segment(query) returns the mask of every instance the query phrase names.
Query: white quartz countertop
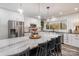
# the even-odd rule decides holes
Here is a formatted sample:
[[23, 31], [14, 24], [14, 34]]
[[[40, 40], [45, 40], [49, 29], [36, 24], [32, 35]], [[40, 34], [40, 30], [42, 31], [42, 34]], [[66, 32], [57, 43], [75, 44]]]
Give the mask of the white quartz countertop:
[[40, 39], [29, 39], [30, 33], [26, 33], [26, 36], [22, 37], [12, 38], [0, 40], [0, 55], [4, 56], [7, 55], [11, 55], [19, 53], [27, 49], [28, 48], [32, 49], [33, 47], [38, 46], [38, 44], [46, 42], [50, 40], [52, 39], [50, 38], [54, 38], [59, 36], [60, 35], [53, 33], [55, 34], [46, 32], [41, 32], [38, 34], [42, 36], [41, 37]]

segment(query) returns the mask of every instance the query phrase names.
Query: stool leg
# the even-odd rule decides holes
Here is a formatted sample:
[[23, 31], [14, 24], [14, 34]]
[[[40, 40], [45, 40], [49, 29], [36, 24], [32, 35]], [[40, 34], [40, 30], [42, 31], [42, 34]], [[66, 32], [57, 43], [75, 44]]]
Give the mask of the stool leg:
[[39, 46], [36, 53], [36, 56], [38, 56], [39, 52], [39, 48], [40, 50]]
[[43, 56], [45, 52], [46, 51], [42, 51], [45, 49], [41, 48], [41, 52], [40, 55]]
[[47, 56], [47, 46], [46, 44], [45, 51], [45, 56]]
[[61, 52], [62, 49], [60, 44], [60, 56], [62, 56], [62, 50]]
[[39, 56], [40, 56], [41, 48], [39, 46], [38, 55]]
[[58, 57], [58, 46], [56, 46], [57, 54]]
[[[62, 45], [57, 45], [57, 56], [61, 55], [62, 57], [61, 46]], [[59, 52], [60, 52], [60, 53], [59, 54]]]

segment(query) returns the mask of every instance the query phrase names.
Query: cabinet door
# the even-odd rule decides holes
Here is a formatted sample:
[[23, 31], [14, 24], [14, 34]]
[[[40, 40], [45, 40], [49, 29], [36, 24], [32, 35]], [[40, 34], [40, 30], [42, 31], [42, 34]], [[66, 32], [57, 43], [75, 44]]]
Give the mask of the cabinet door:
[[68, 44], [71, 45], [72, 45], [73, 34], [68, 34]]
[[78, 34], [74, 34], [73, 37], [72, 41], [72, 45], [76, 47], [79, 47], [79, 35]]
[[79, 47], [79, 35], [77, 34], [64, 34], [64, 43], [70, 45], [77, 47]]
[[64, 34], [64, 43], [67, 44], [68, 42], [68, 34]]
[[73, 34], [64, 34], [64, 43], [70, 45], [71, 45], [73, 36], [71, 35]]

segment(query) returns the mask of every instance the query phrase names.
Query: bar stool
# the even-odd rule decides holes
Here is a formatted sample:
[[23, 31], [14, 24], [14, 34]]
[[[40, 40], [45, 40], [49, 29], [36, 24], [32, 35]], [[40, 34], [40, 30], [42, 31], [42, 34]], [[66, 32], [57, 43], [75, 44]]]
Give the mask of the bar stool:
[[37, 56], [47, 56], [47, 42], [43, 43], [42, 43], [38, 45], [39, 47], [39, 49], [37, 51]]
[[39, 48], [40, 47], [36, 47], [32, 48], [29, 52], [29, 56], [37, 56], [37, 51]]
[[48, 49], [47, 47], [48, 51], [48, 55], [55, 56], [56, 55], [55, 48], [55, 43], [56, 39], [55, 38], [51, 38], [51, 41], [48, 42]]
[[[56, 38], [56, 43], [55, 47], [57, 54], [57, 56], [60, 55], [62, 55], [61, 48], [61, 36], [58, 36], [58, 38]], [[59, 54], [59, 53], [60, 53], [61, 54]]]

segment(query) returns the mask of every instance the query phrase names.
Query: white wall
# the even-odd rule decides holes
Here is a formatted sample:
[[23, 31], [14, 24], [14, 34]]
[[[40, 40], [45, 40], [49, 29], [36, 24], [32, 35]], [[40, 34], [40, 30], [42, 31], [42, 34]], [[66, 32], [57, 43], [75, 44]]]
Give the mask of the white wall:
[[39, 29], [41, 26], [41, 20], [40, 20], [36, 18], [29, 17], [25, 17], [24, 23], [25, 25], [25, 32], [28, 32], [28, 28], [30, 25], [31, 24], [36, 24]]
[[15, 12], [9, 11], [4, 9], [0, 9], [0, 39], [3, 39], [8, 38], [8, 20], [13, 20], [20, 21], [24, 21], [24, 19], [23, 15], [20, 14]]

